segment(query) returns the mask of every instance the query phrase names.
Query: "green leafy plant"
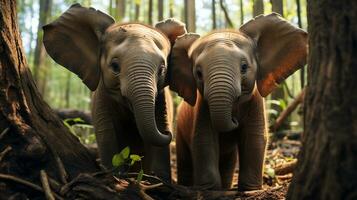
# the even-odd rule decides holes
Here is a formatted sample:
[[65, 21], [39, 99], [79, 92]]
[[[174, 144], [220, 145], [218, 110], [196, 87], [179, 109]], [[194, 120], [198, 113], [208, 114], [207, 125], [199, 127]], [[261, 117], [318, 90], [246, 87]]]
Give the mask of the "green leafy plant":
[[120, 153], [114, 155], [112, 159], [112, 165], [117, 168], [119, 168], [119, 173], [127, 173], [129, 170], [131, 166], [138, 162], [140, 163], [141, 168], [138, 174], [136, 181], [139, 182], [141, 181], [144, 173], [143, 171], [142, 162], [141, 162], [143, 157], [135, 154], [130, 154], [130, 148], [128, 147], [123, 148]]
[[80, 139], [81, 143], [86, 144], [91, 144], [95, 143], [95, 137], [94, 130], [93, 126], [88, 124], [83, 124], [86, 122], [80, 118], [68, 118], [64, 120], [63, 121], [64, 125], [69, 129], [69, 131]]

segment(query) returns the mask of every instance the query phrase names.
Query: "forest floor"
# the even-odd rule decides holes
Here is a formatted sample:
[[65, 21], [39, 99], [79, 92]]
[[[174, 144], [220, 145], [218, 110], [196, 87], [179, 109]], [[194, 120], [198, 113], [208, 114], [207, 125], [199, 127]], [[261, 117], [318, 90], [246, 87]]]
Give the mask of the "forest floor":
[[[269, 141], [269, 145], [267, 149], [264, 171], [263, 190], [241, 193], [232, 194], [232, 198], [226, 198], [230, 199], [285, 199], [286, 194], [290, 183], [292, 178], [292, 173], [296, 164], [296, 159], [301, 146], [298, 134], [298, 138], [289, 139], [286, 137], [279, 139], [273, 139]], [[171, 158], [172, 174], [173, 180], [175, 183], [177, 179], [176, 166], [176, 150], [174, 141], [171, 145]], [[234, 174], [233, 183], [231, 191], [236, 190], [238, 181], [238, 166], [237, 166]], [[220, 198], [208, 198], [211, 199], [222, 199]], [[230, 196], [228, 192], [226, 196]]]

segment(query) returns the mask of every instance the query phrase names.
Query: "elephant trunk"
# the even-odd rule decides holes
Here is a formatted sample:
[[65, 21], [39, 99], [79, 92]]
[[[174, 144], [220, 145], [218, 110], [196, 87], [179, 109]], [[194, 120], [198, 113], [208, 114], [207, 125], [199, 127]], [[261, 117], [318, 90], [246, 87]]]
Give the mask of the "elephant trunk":
[[156, 90], [156, 86], [152, 73], [148, 72], [147, 66], [145, 72], [145, 69], [138, 69], [132, 72], [131, 75], [130, 86], [128, 92], [128, 98], [130, 102], [132, 102], [133, 109], [136, 122], [139, 132], [143, 140], [148, 143], [157, 146], [164, 146], [169, 144], [172, 137], [170, 133], [166, 135], [160, 132], [158, 129], [155, 118], [155, 104]]
[[207, 89], [206, 98], [208, 101], [209, 109], [210, 111], [211, 121], [213, 128], [220, 132], [227, 132], [232, 130], [238, 127], [238, 122], [232, 115], [233, 103], [236, 97], [240, 95], [240, 89], [234, 87], [234, 73], [229, 71], [217, 71], [215, 72], [211, 72], [208, 78], [208, 85]]

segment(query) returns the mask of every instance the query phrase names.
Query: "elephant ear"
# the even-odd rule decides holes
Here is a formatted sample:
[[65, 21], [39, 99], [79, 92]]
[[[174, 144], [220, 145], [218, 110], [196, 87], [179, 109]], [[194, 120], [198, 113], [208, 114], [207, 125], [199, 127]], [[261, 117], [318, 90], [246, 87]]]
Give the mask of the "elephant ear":
[[43, 38], [44, 45], [48, 53], [55, 61], [68, 69], [78, 75], [91, 91], [96, 90], [100, 77], [99, 57], [100, 49], [100, 40], [106, 29], [114, 22], [113, 18], [99, 11], [92, 8], [85, 8], [78, 4], [74, 4], [64, 13], [57, 19], [51, 23], [46, 25], [43, 27], [44, 33], [44, 40]]
[[185, 24], [180, 21], [173, 18], [170, 18], [163, 21], [158, 22], [155, 26], [155, 28], [159, 29], [162, 32], [167, 36], [170, 41], [171, 45], [173, 45], [174, 44], [177, 37], [186, 33], [187, 33], [187, 31], [185, 25]]
[[170, 67], [168, 72], [170, 77], [168, 77], [169, 81], [170, 89], [178, 93], [179, 96], [183, 97], [185, 101], [191, 105], [195, 105], [196, 99], [196, 84], [195, 80], [193, 76], [193, 63], [191, 59], [188, 54], [189, 49], [195, 40], [196, 41], [200, 36], [198, 34], [188, 33], [177, 38], [171, 52], [169, 64]]
[[241, 26], [240, 31], [244, 33], [254, 40], [257, 46], [257, 58], [259, 66], [258, 69], [257, 82], [258, 90], [263, 97], [267, 96], [274, 88], [286, 78], [298, 69], [306, 64], [307, 50], [307, 33], [303, 30], [294, 26], [284, 19], [277, 13], [273, 13], [265, 16], [261, 15], [253, 19]]

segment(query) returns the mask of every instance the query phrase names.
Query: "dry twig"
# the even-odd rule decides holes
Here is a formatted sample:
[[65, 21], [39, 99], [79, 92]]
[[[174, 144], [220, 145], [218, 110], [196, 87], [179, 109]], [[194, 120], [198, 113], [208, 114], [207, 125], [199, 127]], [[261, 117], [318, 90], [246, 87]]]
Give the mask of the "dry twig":
[[49, 183], [47, 175], [45, 171], [44, 170], [40, 170], [41, 181], [44, 192], [47, 200], [55, 200], [55, 199], [52, 193]]
[[0, 136], [0, 140], [4, 137], [9, 130], [9, 127], [5, 128], [1, 133]]
[[11, 146], [7, 146], [0, 154], [0, 162], [1, 162], [3, 158], [8, 152], [12, 150], [12, 147]]

